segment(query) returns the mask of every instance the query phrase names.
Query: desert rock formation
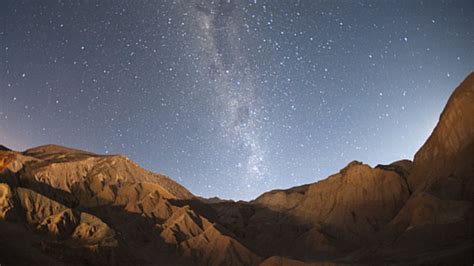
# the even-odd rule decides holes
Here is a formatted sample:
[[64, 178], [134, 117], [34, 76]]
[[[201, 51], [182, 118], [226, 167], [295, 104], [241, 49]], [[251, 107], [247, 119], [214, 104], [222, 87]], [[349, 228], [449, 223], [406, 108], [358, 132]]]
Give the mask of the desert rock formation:
[[106, 156], [49, 144], [18, 153], [0, 145], [0, 264], [5, 265], [290, 265], [358, 265], [370, 264], [416, 265], [423, 264], [452, 265], [472, 265], [474, 250], [473, 223], [474, 179], [474, 74], [470, 74], [454, 92], [448, 102], [433, 133], [417, 153], [413, 161], [403, 160], [387, 165], [370, 166], [357, 161], [352, 162], [339, 172], [321, 181], [284, 190], [270, 191], [249, 202], [199, 198], [168, 177], [149, 172], [127, 158], [119, 155]]

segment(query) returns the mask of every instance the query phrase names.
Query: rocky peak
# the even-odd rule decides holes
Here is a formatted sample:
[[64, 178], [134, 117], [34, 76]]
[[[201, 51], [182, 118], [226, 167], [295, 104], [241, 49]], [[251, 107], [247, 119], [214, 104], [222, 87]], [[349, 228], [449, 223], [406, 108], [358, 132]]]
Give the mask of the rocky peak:
[[48, 145], [30, 149], [22, 153], [0, 147], [0, 262], [10, 265], [26, 264], [59, 265], [67, 264], [112, 265], [359, 265], [409, 264], [472, 265], [473, 244], [474, 158], [474, 74], [471, 74], [455, 91], [448, 102], [433, 133], [416, 155], [414, 161], [403, 160], [387, 165], [370, 166], [354, 160], [337, 173], [317, 182], [287, 189], [274, 190], [263, 194], [252, 202], [233, 202], [215, 198], [207, 199], [197, 198], [171, 178], [145, 170], [123, 155], [100, 155], [55, 145]]
[[[455, 191], [450, 192], [439, 190], [440, 182], [447, 181], [446, 185], [453, 190], [458, 190], [470, 183], [469, 187], [473, 187], [472, 182], [465, 178], [473, 173], [474, 153], [474, 73], [471, 73], [455, 90], [448, 101], [433, 132], [426, 142], [416, 154], [414, 160], [414, 169], [408, 180], [411, 188], [415, 191], [420, 190], [429, 190], [441, 196], [443, 194], [458, 193]], [[468, 192], [464, 192], [466, 198]], [[474, 192], [471, 188], [470, 192]]]

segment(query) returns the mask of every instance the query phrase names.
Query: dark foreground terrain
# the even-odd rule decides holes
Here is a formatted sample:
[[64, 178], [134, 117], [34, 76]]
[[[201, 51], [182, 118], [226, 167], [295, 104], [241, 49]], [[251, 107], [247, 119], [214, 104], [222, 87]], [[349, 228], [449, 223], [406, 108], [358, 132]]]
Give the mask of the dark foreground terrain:
[[474, 249], [473, 226], [474, 176], [474, 74], [471, 74], [452, 94], [433, 133], [411, 161], [403, 160], [373, 168], [357, 161], [352, 162], [339, 172], [321, 181], [285, 190], [270, 191], [250, 202], [237, 202], [198, 198], [170, 178], [144, 170], [124, 156], [105, 156], [53, 145], [38, 147], [18, 153], [0, 145], [0, 265], [7, 265], [298, 265], [378, 265], [382, 264], [405, 265], [472, 265]]

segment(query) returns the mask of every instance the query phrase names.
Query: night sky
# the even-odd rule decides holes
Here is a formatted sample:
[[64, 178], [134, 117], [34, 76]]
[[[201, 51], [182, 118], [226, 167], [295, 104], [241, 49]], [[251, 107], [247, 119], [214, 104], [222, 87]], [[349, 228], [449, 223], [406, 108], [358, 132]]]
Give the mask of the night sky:
[[338, 171], [353, 159], [374, 165], [412, 157], [431, 132], [451, 92], [474, 68], [474, 1], [345, 1], [261, 1], [198, 1], [186, 0], [164, 1], [35, 1], [1, 0], [0, 5], [0, 144], [19, 150], [50, 143], [75, 147], [102, 154], [124, 154], [145, 168], [170, 176], [198, 195], [237, 199], [251, 199], [265, 191], [314, 182]]

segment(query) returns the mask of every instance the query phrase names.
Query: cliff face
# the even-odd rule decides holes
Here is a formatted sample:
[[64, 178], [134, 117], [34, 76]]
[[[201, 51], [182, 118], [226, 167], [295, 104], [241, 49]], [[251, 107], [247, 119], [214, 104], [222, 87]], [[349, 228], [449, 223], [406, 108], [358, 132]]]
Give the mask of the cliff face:
[[144, 170], [124, 156], [105, 156], [54, 145], [44, 146], [21, 152], [0, 148], [0, 262], [9, 265], [66, 265], [70, 264], [115, 265], [328, 265], [351, 264], [409, 264], [472, 265], [474, 251], [473, 222], [474, 178], [474, 74], [471, 74], [453, 93], [433, 133], [416, 155], [414, 161], [403, 160], [373, 168], [357, 161], [350, 163], [338, 173], [318, 182], [288, 189], [266, 192], [252, 202], [235, 202], [216, 199], [200, 199], [170, 178]]
[[[385, 256], [399, 252], [406, 254], [413, 250], [423, 253], [438, 249], [443, 246], [452, 248], [441, 252], [444, 256], [453, 260], [462, 261], [459, 254], [455, 255], [456, 245], [459, 253], [465, 252], [466, 263], [473, 260], [473, 212], [474, 190], [474, 74], [470, 74], [456, 89], [450, 98], [432, 134], [415, 156], [412, 172], [407, 179], [413, 193], [397, 215], [385, 229], [395, 239], [385, 251], [381, 252]], [[427, 253], [424, 257], [417, 253], [419, 259], [433, 260], [435, 255]]]
[[470, 74], [453, 93], [440, 117], [439, 122], [430, 137], [420, 150], [415, 154], [415, 167], [412, 174], [409, 179], [409, 182], [414, 191], [429, 191], [439, 197], [446, 198], [468, 199], [474, 201], [474, 182], [472, 177], [474, 170], [474, 74]]

